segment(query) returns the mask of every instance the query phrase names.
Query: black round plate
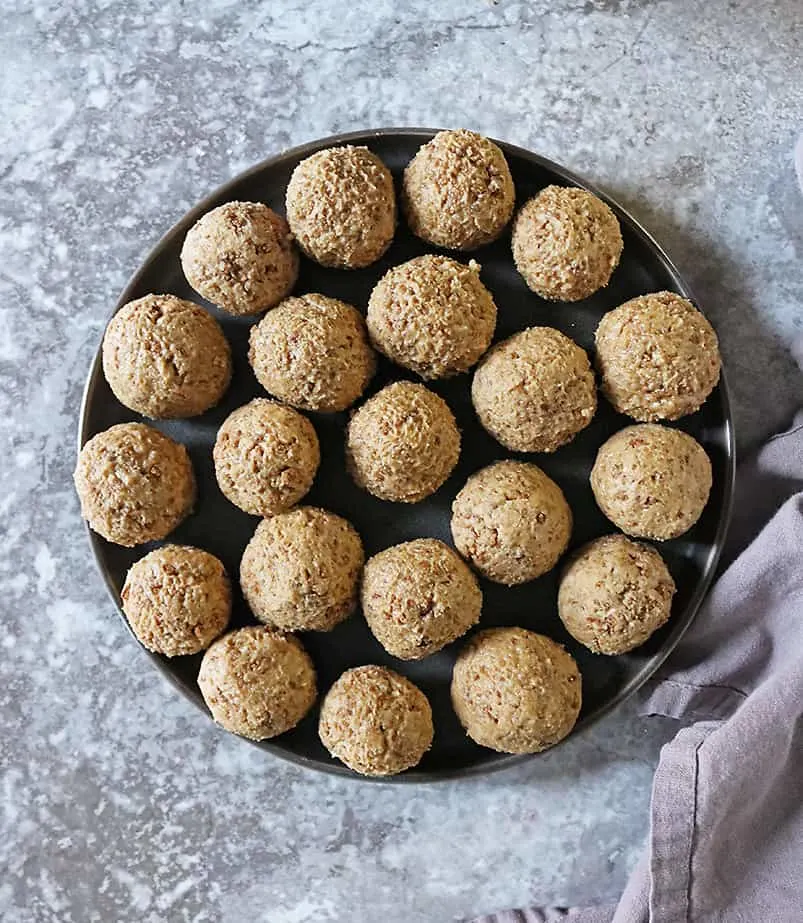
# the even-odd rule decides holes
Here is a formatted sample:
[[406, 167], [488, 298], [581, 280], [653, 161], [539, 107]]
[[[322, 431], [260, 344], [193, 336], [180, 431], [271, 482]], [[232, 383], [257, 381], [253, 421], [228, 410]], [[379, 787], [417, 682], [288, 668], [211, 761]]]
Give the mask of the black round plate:
[[[509, 589], [483, 580], [484, 603], [481, 626], [520, 625], [546, 634], [565, 645], [579, 663], [583, 678], [583, 708], [576, 734], [633, 693], [663, 662], [692, 620], [712, 578], [729, 519], [734, 463], [733, 427], [724, 377], [702, 409], [677, 424], [700, 440], [713, 463], [713, 490], [702, 519], [685, 537], [660, 545], [678, 588], [671, 620], [648, 643], [631, 654], [613, 658], [593, 655], [567, 635], [555, 611], [558, 569], [529, 584]], [[588, 350], [602, 314], [632, 297], [657, 290], [672, 290], [693, 299], [688, 287], [661, 248], [624, 209], [571, 172], [535, 154], [500, 142], [514, 176], [519, 205], [549, 183], [588, 187], [612, 206], [620, 221], [625, 242], [622, 260], [607, 288], [577, 304], [548, 304], [529, 291], [512, 264], [509, 231], [498, 241], [469, 255], [482, 265], [482, 279], [491, 290], [499, 308], [496, 341], [533, 324], [555, 326]], [[463, 434], [463, 452], [454, 474], [434, 496], [416, 506], [383, 502], [358, 489], [345, 471], [343, 441], [347, 414], [311, 415], [321, 441], [323, 460], [313, 488], [304, 502], [328, 508], [350, 520], [362, 535], [367, 555], [414, 537], [433, 536], [450, 543], [449, 516], [452, 499], [471, 473], [494, 460], [511, 456], [478, 425], [469, 400], [470, 375], [430, 385], [451, 405]], [[303, 639], [314, 660], [323, 694], [345, 668], [368, 663], [386, 664], [408, 676], [425, 691], [432, 703], [436, 729], [434, 745], [417, 768], [396, 778], [401, 781], [434, 780], [495, 770], [523, 759], [482, 749], [467, 738], [451, 709], [449, 694], [451, 668], [461, 641], [420, 663], [401, 663], [384, 652], [358, 613], [330, 633], [307, 633]], [[117, 307], [153, 291], [200, 301], [182, 274], [178, 255], [187, 230], [204, 212], [229, 200], [261, 201], [283, 214], [286, 183], [298, 162], [319, 149], [342, 143], [365, 144], [387, 163], [398, 183], [406, 163], [435, 132], [423, 129], [385, 129], [324, 138], [265, 161], [211, 194], [166, 234], [124, 290]], [[221, 405], [196, 419], [155, 425], [189, 447], [199, 483], [198, 509], [169, 539], [197, 545], [219, 556], [236, 582], [241, 554], [258, 521], [227, 502], [216, 485], [210, 452], [218, 428], [230, 411], [262, 393], [247, 362], [247, 338], [254, 319], [237, 319], [206, 305], [221, 322], [234, 350], [234, 378]], [[587, 478], [598, 447], [613, 432], [632, 421], [616, 415], [602, 398], [594, 422], [571, 443], [553, 455], [520, 456], [535, 461], [562, 487], [575, 516], [571, 547], [613, 530], [594, 502]], [[401, 220], [392, 247], [378, 264], [357, 272], [327, 270], [303, 258], [296, 292], [319, 292], [345, 300], [365, 310], [372, 287], [390, 267], [431, 250], [410, 234]], [[103, 377], [99, 351], [87, 382], [80, 422], [80, 444], [114, 424], [138, 418], [117, 402]], [[317, 738], [317, 708], [295, 730], [258, 746], [304, 766], [352, 776], [351, 772], [329, 756]], [[122, 549], [91, 533], [92, 550], [120, 614], [120, 591], [128, 568], [148, 549]], [[200, 708], [206, 709], [196, 683], [200, 656], [171, 659], [150, 655], [155, 664]], [[383, 360], [368, 393], [408, 373]], [[254, 621], [236, 590], [232, 628]]]

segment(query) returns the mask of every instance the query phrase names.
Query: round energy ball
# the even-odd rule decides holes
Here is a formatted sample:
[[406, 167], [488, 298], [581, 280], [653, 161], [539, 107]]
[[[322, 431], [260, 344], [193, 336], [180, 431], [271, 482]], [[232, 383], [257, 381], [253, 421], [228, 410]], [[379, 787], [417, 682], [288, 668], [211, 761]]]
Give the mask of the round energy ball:
[[655, 549], [633, 541], [620, 534], [613, 534], [593, 540], [574, 553], [562, 574], [558, 597], [559, 615], [569, 633], [577, 640], [595, 653], [610, 655], [623, 654], [641, 645], [669, 619], [675, 584], [661, 556]]
[[492, 581], [510, 586], [534, 580], [554, 567], [568, 545], [572, 527], [572, 514], [560, 487], [535, 465], [523, 462], [501, 461], [482, 469], [471, 476], [457, 495], [452, 506], [451, 532], [457, 549], [479, 572]]
[[418, 660], [436, 652], [467, 632], [479, 619], [482, 606], [482, 594], [476, 579], [470, 569], [451, 548], [436, 539], [418, 539], [385, 549], [366, 562], [361, 587], [362, 610], [372, 633], [390, 654], [404, 660]]
[[547, 327], [533, 327], [522, 331], [493, 347], [481, 362], [474, 375], [471, 394], [475, 411], [484, 428], [501, 444], [512, 451], [531, 452], [552, 452], [570, 441], [591, 422], [597, 405], [594, 375], [585, 351], [560, 331]]
[[192, 510], [196, 494], [195, 479], [191, 462], [186, 448], [150, 426], [137, 423], [126, 423], [116, 425], [96, 435], [84, 445], [79, 455], [74, 480], [81, 507], [82, 516], [94, 531], [110, 542], [129, 547], [150, 541], [163, 539], [179, 525]]
[[358, 269], [370, 265], [383, 255], [393, 239], [396, 223], [396, 205], [393, 178], [381, 159], [365, 147], [343, 146], [319, 151], [300, 162], [293, 172], [287, 188], [286, 207], [289, 226], [299, 245], [306, 255], [323, 266], [346, 269]]
[[123, 610], [133, 631], [141, 643], [151, 651], [170, 657], [194, 654], [206, 649], [227, 627], [231, 612], [232, 600], [230, 583], [223, 564], [213, 555], [194, 546], [166, 545], [145, 555], [129, 569], [121, 594]]
[[370, 297], [367, 315], [368, 331], [374, 346], [392, 361], [427, 379], [446, 378], [466, 371], [475, 364], [490, 345], [495, 330], [497, 310], [493, 298], [479, 278], [480, 267], [473, 259], [468, 266], [442, 256], [424, 255], [390, 269], [376, 285]]
[[515, 189], [509, 168], [501, 149], [487, 138], [468, 130], [440, 131], [433, 139], [421, 147], [405, 170], [403, 184], [403, 205], [409, 226], [413, 233], [430, 244], [450, 249], [471, 250], [495, 240], [500, 235], [512, 216], [515, 202]]
[[672, 292], [659, 292], [635, 298], [604, 315], [596, 332], [596, 358], [604, 394], [617, 411], [641, 421], [675, 420], [700, 408], [718, 382], [721, 364], [717, 336], [707, 319], [687, 300]]
[[536, 753], [555, 745], [569, 734], [576, 722], [581, 708], [582, 688], [581, 676], [575, 661], [562, 647], [543, 635], [516, 627], [490, 629], [477, 633], [459, 654], [453, 671], [451, 694], [454, 709], [469, 737], [482, 746], [505, 753]]
[[259, 524], [242, 557], [240, 575], [242, 590], [247, 603], [259, 621], [287, 631], [306, 630], [328, 631], [351, 615], [357, 605], [358, 583], [364, 560], [362, 543], [355, 529], [344, 519], [328, 511], [312, 507], [299, 507], [264, 520]]
[[415, 503], [434, 493], [445, 482], [457, 463], [460, 452], [460, 435], [454, 416], [445, 401], [421, 384], [405, 381], [399, 381], [388, 385], [371, 398], [354, 413], [347, 428], [346, 445], [346, 464], [357, 485], [380, 499], [396, 502]]
[[272, 738], [295, 727], [311, 708], [317, 698], [316, 677], [312, 662], [298, 638], [262, 626], [251, 626], [230, 632], [214, 642], [203, 657], [197, 682], [215, 721], [228, 731], [253, 740]]
[[216, 479], [223, 494], [235, 505], [252, 515], [269, 516], [290, 508], [305, 496], [312, 486], [320, 461], [319, 441], [312, 423], [297, 411], [271, 400], [257, 398], [232, 412], [226, 419], [218, 432], [213, 451]]
[[619, 262], [623, 246], [619, 223], [612, 210], [593, 194], [583, 189], [551, 185], [545, 188], [523, 206], [517, 215], [513, 225], [512, 246], [515, 265], [530, 289], [544, 299], [572, 302], [586, 298], [607, 285]]
[[286, 221], [263, 203], [229, 202], [212, 210], [200, 218], [187, 234], [180, 255], [183, 271], [190, 285], [203, 297], [223, 310], [235, 315], [249, 315], [259, 313], [275, 306], [291, 291], [297, 279], [299, 264], [298, 256]]
[[257, 379], [267, 391], [288, 404], [306, 410], [331, 412], [344, 410], [356, 401], [366, 388], [376, 369], [376, 356], [369, 342], [364, 319], [355, 308], [341, 301], [318, 294], [308, 294], [287, 299], [269, 313], [251, 330], [249, 359]]
[[218, 403], [228, 387], [232, 370], [230, 347], [217, 321], [198, 305], [171, 295], [151, 294], [123, 306], [111, 320], [104, 335], [102, 357], [104, 374], [115, 396], [125, 406], [148, 417], [159, 419], [197, 416]]
[[657, 540], [668, 540], [682, 535], [697, 522], [708, 500], [712, 482], [711, 463], [704, 449], [693, 437], [681, 431], [656, 424], [641, 424], [627, 427], [614, 434], [599, 449], [590, 477], [591, 486], [598, 505], [607, 518], [628, 535]]
[[319, 736], [328, 751], [355, 772], [371, 776], [386, 776], [396, 774], [417, 765], [431, 745], [434, 734], [431, 708], [425, 695], [410, 681], [389, 669], [379, 666], [364, 666], [346, 671], [333, 685], [325, 697], [320, 711]]

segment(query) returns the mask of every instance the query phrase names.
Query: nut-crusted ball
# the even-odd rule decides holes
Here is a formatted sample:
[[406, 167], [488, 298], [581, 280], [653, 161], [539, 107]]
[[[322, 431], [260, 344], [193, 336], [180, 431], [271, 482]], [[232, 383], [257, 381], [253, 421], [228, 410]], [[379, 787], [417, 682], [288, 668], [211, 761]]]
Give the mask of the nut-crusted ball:
[[593, 194], [580, 188], [552, 186], [545, 188], [521, 208], [514, 221], [512, 243], [515, 265], [530, 289], [544, 299], [571, 302], [586, 298], [607, 284], [620, 259], [623, 243], [618, 220], [610, 208]]
[[704, 449], [693, 437], [681, 431], [656, 424], [642, 424], [627, 427], [616, 433], [600, 447], [589, 479], [596, 501], [603, 513], [621, 530], [631, 536], [659, 540], [671, 539], [682, 535], [697, 522], [708, 500], [712, 482], [711, 463]]
[[188, 232], [181, 251], [181, 264], [188, 282], [200, 295], [220, 308], [234, 315], [249, 315], [259, 313], [275, 306], [290, 292], [297, 278], [299, 265], [298, 256], [286, 221], [263, 203], [229, 202], [208, 212]]
[[560, 646], [545, 636], [520, 628], [496, 628], [480, 632], [472, 638], [458, 656], [453, 673], [451, 692], [453, 707], [468, 735], [478, 744], [500, 752], [513, 753], [533, 753], [542, 751], [556, 744], [568, 735], [576, 723], [581, 707], [581, 675], [573, 658]]
[[523, 462], [501, 461], [480, 470], [470, 477], [455, 499], [452, 508], [451, 530], [456, 547], [484, 576], [495, 582], [507, 585], [521, 584], [535, 579], [551, 569], [568, 546], [572, 525], [572, 514], [560, 487], [535, 465]]
[[408, 223], [413, 233], [431, 244], [452, 249], [471, 250], [495, 240], [502, 232], [512, 216], [515, 200], [515, 189], [509, 168], [501, 149], [487, 138], [468, 130], [441, 131], [430, 141], [421, 147], [405, 170], [403, 186], [403, 205]]
[[660, 292], [635, 298], [604, 315], [596, 333], [596, 358], [604, 393], [616, 410], [641, 421], [675, 420], [700, 408], [718, 382], [720, 373], [720, 357], [717, 336], [707, 319], [687, 300], [672, 292]]
[[346, 453], [347, 467], [358, 485], [380, 499], [398, 502], [415, 503], [434, 493], [446, 480], [458, 461], [460, 450], [460, 436], [454, 416], [445, 401], [421, 384], [400, 380], [382, 389], [353, 414], [347, 430]]
[[319, 441], [312, 423], [301, 413], [271, 400], [257, 398], [232, 412], [226, 419], [218, 432], [213, 451], [216, 478], [222, 492], [234, 504], [252, 515], [269, 516], [290, 508], [305, 496], [312, 486], [320, 461]]
[[482, 604], [482, 593], [472, 572], [451, 548], [436, 539], [416, 539], [384, 550], [368, 560], [364, 570], [361, 589], [362, 610], [373, 634], [386, 650], [394, 656], [404, 660], [417, 660], [434, 653], [464, 634], [479, 620]]
[[293, 172], [287, 188], [286, 201], [287, 217], [292, 232], [301, 248], [310, 258], [327, 267], [350, 269], [366, 267], [380, 258], [388, 248], [394, 236], [396, 223], [396, 202], [392, 176], [380, 158], [364, 147], [344, 146], [319, 151], [300, 162]]
[[425, 695], [409, 680], [386, 668], [379, 666], [363, 666], [346, 671], [332, 686], [324, 699], [321, 709], [319, 727], [320, 739], [329, 752], [354, 771], [368, 776], [386, 776], [396, 774], [417, 765], [431, 745], [434, 733], [431, 708]]
[[264, 520], [259, 524], [242, 557], [240, 575], [242, 590], [247, 603], [259, 621], [286, 630], [330, 630], [349, 616], [356, 608], [359, 579], [364, 560], [364, 553], [359, 535], [347, 521], [328, 511], [312, 507], [299, 507]]
[[484, 428], [509, 450], [526, 452], [552, 452], [564, 445], [591, 422], [597, 403], [594, 376], [586, 352], [560, 331], [547, 327], [533, 327], [520, 332], [493, 347], [476, 370], [472, 384], [472, 399], [476, 413]]
[[164, 538], [178, 526], [191, 511], [195, 500], [196, 488], [192, 465], [185, 447], [148, 425], [135, 423], [117, 424], [96, 435], [86, 443], [80, 452], [74, 478], [83, 516], [93, 530], [109, 541], [127, 547]]
[[369, 342], [364, 319], [353, 306], [315, 293], [287, 299], [262, 319], [251, 331], [249, 359], [258, 380], [268, 392], [291, 405], [306, 410], [331, 412], [344, 410], [356, 401], [366, 388], [376, 369], [376, 356]]
[[226, 628], [230, 619], [232, 600], [229, 579], [221, 562], [212, 554], [192, 546], [166, 545], [147, 554], [129, 569], [121, 594], [123, 610], [136, 637], [149, 650], [170, 657], [194, 654], [206, 649]]
[[493, 298], [479, 278], [480, 267], [473, 259], [467, 266], [445, 257], [425, 255], [394, 267], [377, 283], [370, 297], [367, 315], [368, 330], [374, 346], [394, 362], [415, 372], [425, 379], [446, 378], [466, 371], [476, 363], [491, 343], [495, 328], [497, 311]]
[[595, 653], [614, 655], [625, 653], [641, 645], [669, 619], [675, 584], [660, 554], [653, 548], [633, 541], [620, 534], [613, 534], [593, 540], [574, 554], [562, 574], [558, 597], [559, 616], [572, 636]]
[[231, 376], [231, 354], [229, 345], [219, 325], [210, 314], [194, 303], [169, 295], [151, 294], [123, 306], [110, 321], [103, 340], [102, 359], [104, 374], [116, 398], [128, 408], [151, 418], [175, 418], [196, 416], [218, 403], [228, 387]]
[[198, 685], [215, 721], [228, 731], [253, 740], [272, 738], [295, 727], [312, 707], [317, 697], [316, 676], [312, 662], [298, 638], [262, 626], [250, 626], [228, 633], [214, 643], [204, 655], [198, 676]]

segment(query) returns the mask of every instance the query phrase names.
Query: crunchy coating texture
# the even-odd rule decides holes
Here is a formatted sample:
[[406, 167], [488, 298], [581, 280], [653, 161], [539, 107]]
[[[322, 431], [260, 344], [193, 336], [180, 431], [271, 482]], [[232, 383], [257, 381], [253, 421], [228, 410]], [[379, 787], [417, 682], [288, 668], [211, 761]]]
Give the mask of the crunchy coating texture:
[[451, 689], [453, 707], [468, 735], [478, 744], [500, 752], [513, 753], [533, 753], [542, 751], [556, 744], [567, 736], [575, 725], [581, 708], [582, 688], [581, 676], [575, 661], [562, 647], [543, 635], [516, 627], [488, 629], [475, 635], [459, 654], [454, 668]]
[[355, 402], [366, 388], [376, 369], [376, 356], [369, 342], [364, 318], [354, 307], [341, 301], [318, 294], [308, 294], [286, 299], [251, 329], [249, 359], [258, 380], [267, 391], [283, 401], [300, 409], [329, 412], [342, 411]]
[[515, 189], [510, 171], [502, 150], [490, 140], [476, 133], [463, 129], [454, 131], [442, 131], [420, 148], [405, 170], [403, 184], [403, 206], [410, 229], [415, 235], [436, 246], [462, 250], [471, 250], [495, 240], [500, 235], [512, 216], [515, 203]]
[[228, 387], [232, 370], [230, 347], [217, 321], [198, 305], [171, 295], [150, 294], [124, 305], [111, 320], [104, 335], [102, 357], [104, 374], [116, 398], [128, 408], [151, 418], [176, 418], [197, 416], [218, 403]]
[[306, 417], [293, 409], [265, 398], [257, 398], [232, 412], [224, 422], [218, 432], [213, 451], [216, 478], [222, 492], [234, 504], [252, 515], [269, 516], [290, 508], [303, 498], [312, 486], [320, 461], [319, 442], [313, 425]]
[[286, 207], [289, 226], [299, 245], [307, 256], [326, 267], [352, 269], [366, 267], [380, 258], [388, 248], [394, 236], [396, 224], [396, 203], [393, 178], [382, 160], [365, 147], [343, 146], [319, 151], [300, 162], [293, 172], [286, 191]]
[[288, 295], [296, 281], [299, 267], [299, 259], [286, 221], [265, 204], [247, 202], [229, 202], [212, 210], [200, 218], [187, 234], [181, 252], [181, 264], [188, 282], [200, 295], [223, 310], [235, 315], [252, 315], [272, 308]]
[[477, 581], [470, 569], [451, 548], [436, 539], [416, 539], [384, 550], [368, 560], [364, 569], [361, 590], [362, 609], [371, 631], [384, 648], [394, 656], [404, 660], [418, 660], [436, 652], [462, 635], [479, 621], [482, 604], [482, 594]]
[[568, 546], [572, 527], [572, 514], [560, 487], [535, 465], [523, 462], [501, 461], [482, 469], [471, 476], [457, 495], [452, 506], [451, 532], [457, 549], [466, 558], [488, 579], [509, 586], [534, 580], [551, 569]]
[[137, 423], [125, 423], [113, 426], [90, 439], [81, 450], [74, 475], [75, 487], [81, 503], [81, 513], [92, 529], [110, 542], [129, 547], [150, 541], [163, 539], [179, 525], [192, 510], [196, 494], [195, 476], [186, 448], [150, 426]]
[[231, 612], [232, 600], [230, 582], [222, 563], [213, 555], [199, 548], [170, 544], [149, 552], [129, 569], [121, 594], [123, 610], [136, 637], [149, 650], [170, 657], [194, 654], [206, 649], [227, 627]]
[[303, 506], [264, 520], [259, 524], [242, 557], [240, 571], [241, 586], [246, 601], [259, 621], [288, 631], [305, 630], [328, 631], [347, 618], [356, 609], [359, 579], [364, 561], [363, 547], [358, 533], [346, 520], [326, 510]]
[[693, 437], [681, 431], [656, 424], [639, 424], [622, 429], [605, 442], [599, 450], [590, 477], [591, 486], [597, 503], [607, 518], [628, 535], [657, 540], [668, 540], [682, 535], [697, 522], [708, 500], [712, 482], [711, 463], [704, 449]]
[[517, 215], [513, 225], [512, 246], [515, 265], [530, 289], [544, 299], [572, 302], [587, 298], [608, 283], [619, 262], [623, 246], [618, 220], [610, 208], [593, 194], [583, 189], [551, 185], [545, 188], [523, 206]]
[[395, 502], [415, 503], [434, 493], [446, 480], [456, 465], [460, 454], [460, 435], [454, 416], [445, 401], [421, 384], [405, 381], [399, 381], [388, 385], [371, 398], [354, 413], [347, 428], [346, 445], [347, 468], [358, 485], [378, 498]]
[[473, 259], [467, 266], [443, 256], [424, 255], [390, 269], [376, 285], [370, 297], [367, 315], [368, 331], [374, 346], [392, 361], [413, 371], [426, 380], [454, 376], [471, 368], [488, 348], [492, 340], [496, 324], [497, 308], [491, 295], [479, 278], [480, 267]]
[[552, 452], [572, 440], [576, 434], [591, 422], [597, 406], [595, 379], [588, 357], [584, 350], [559, 331], [548, 327], [533, 327], [522, 331], [493, 347], [481, 362], [474, 375], [471, 392], [473, 405], [483, 427], [509, 450], [525, 452]]
[[311, 660], [298, 638], [262, 626], [251, 626], [230, 632], [214, 642], [202, 659], [197, 682], [215, 721], [228, 731], [253, 740], [272, 738], [295, 727], [312, 707], [317, 697], [316, 674]]
[[431, 708], [425, 695], [410, 681], [387, 668], [370, 665], [347, 670], [331, 687], [322, 704], [319, 725], [319, 737], [328, 751], [354, 771], [368, 776], [386, 776], [396, 774], [417, 765], [432, 743], [434, 732]]
[[717, 336], [707, 319], [687, 300], [672, 292], [659, 292], [635, 298], [604, 315], [596, 332], [596, 360], [604, 394], [617, 411], [641, 421], [675, 420], [700, 408], [719, 380], [721, 363]]

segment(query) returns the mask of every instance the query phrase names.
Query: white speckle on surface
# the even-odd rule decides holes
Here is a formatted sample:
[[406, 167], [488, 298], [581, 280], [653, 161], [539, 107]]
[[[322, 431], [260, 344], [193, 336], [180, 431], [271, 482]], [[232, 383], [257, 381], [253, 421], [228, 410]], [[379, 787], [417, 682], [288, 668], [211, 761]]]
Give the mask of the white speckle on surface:
[[56, 566], [55, 561], [48, 547], [44, 544], [40, 544], [37, 552], [34, 558], [34, 566], [37, 576], [37, 592], [41, 595], [43, 595], [56, 574]]

